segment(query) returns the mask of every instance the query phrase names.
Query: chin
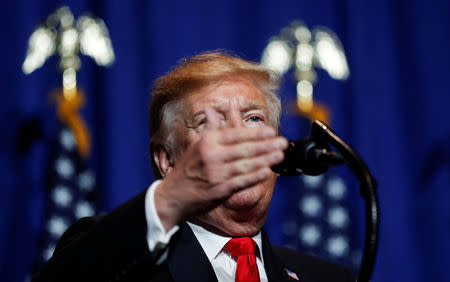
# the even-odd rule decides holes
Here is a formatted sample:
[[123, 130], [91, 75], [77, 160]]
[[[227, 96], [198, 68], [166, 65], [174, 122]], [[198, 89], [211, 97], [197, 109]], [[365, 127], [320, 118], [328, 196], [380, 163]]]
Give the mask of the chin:
[[226, 200], [223, 204], [224, 207], [231, 210], [234, 210], [245, 213], [245, 210], [249, 210], [257, 206], [262, 200], [262, 198], [258, 189], [260, 187], [249, 187], [233, 194], [230, 198]]
[[242, 194], [243, 195], [237, 195], [232, 199], [210, 211], [207, 213], [197, 217], [197, 222], [204, 227], [214, 233], [221, 234], [227, 236], [252, 236], [257, 234], [261, 229], [264, 224], [266, 218], [270, 200], [264, 199], [260, 199], [248, 198]]
[[259, 184], [241, 190], [235, 193], [223, 203], [211, 210], [195, 218], [195, 222], [214, 233], [231, 236], [252, 236], [257, 234], [261, 229], [265, 222], [275, 183], [276, 177], [274, 173], [274, 176]]

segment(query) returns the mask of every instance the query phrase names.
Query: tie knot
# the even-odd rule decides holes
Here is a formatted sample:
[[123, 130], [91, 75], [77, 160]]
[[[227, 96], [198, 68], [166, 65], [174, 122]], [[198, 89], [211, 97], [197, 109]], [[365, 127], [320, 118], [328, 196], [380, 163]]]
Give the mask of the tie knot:
[[255, 252], [256, 244], [254, 240], [252, 238], [248, 237], [241, 237], [237, 238], [232, 238], [225, 246], [225, 248], [229, 251], [232, 256], [237, 257], [244, 255], [254, 254]]

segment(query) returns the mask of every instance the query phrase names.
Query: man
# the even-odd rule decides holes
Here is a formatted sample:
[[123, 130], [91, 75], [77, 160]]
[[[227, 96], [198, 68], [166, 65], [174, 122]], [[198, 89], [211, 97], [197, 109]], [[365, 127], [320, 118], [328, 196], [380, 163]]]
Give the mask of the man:
[[76, 223], [62, 236], [53, 256], [40, 274], [35, 277], [36, 281], [91, 280], [158, 281], [352, 281], [350, 272], [338, 266], [279, 247], [272, 246], [262, 228], [266, 218], [277, 175], [269, 168], [282, 161], [287, 140], [277, 136], [281, 107], [275, 91], [278, 86], [277, 76], [263, 66], [221, 53], [205, 53], [186, 60], [166, 75], [156, 81], [152, 95], [150, 123], [152, 165], [155, 175], [158, 179], [145, 191], [104, 217], [83, 219]]

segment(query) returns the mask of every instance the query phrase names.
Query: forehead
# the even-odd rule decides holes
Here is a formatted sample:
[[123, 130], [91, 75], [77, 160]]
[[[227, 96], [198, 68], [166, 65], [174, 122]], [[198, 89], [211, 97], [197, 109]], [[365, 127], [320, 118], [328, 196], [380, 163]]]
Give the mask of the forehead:
[[193, 113], [204, 110], [204, 108], [208, 106], [219, 109], [224, 110], [234, 107], [244, 108], [251, 107], [255, 107], [267, 109], [267, 103], [264, 95], [260, 89], [250, 80], [242, 78], [229, 78], [200, 88], [200, 89], [189, 94], [185, 99], [186, 110], [191, 113]]

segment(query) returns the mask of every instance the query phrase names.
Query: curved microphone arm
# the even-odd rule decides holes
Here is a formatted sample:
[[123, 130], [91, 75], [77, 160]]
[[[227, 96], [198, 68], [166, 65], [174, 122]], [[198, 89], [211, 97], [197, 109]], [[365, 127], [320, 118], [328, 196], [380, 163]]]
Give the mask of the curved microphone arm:
[[[378, 242], [379, 224], [379, 210], [376, 192], [376, 181], [371, 175], [365, 163], [357, 153], [322, 122], [315, 120], [312, 126], [311, 137], [306, 139], [295, 142], [291, 142], [290, 147], [286, 152], [285, 162], [279, 167], [274, 167], [273, 170], [283, 175], [298, 175], [302, 173], [313, 175], [317, 175], [325, 172], [329, 166], [343, 163], [347, 164], [358, 179], [360, 183], [360, 192], [365, 201], [366, 213], [366, 230], [364, 248], [360, 272], [358, 278], [358, 282], [368, 282], [372, 274], [375, 261]], [[329, 145], [332, 145], [340, 154], [330, 151]], [[303, 155], [298, 153], [299, 151], [308, 152]], [[310, 151], [310, 146], [314, 146]], [[289, 155], [291, 149], [293, 153]]]
[[357, 177], [360, 183], [360, 192], [365, 201], [366, 213], [366, 231], [363, 256], [358, 281], [361, 282], [369, 281], [372, 274], [376, 256], [378, 242], [379, 224], [379, 210], [378, 201], [376, 193], [376, 181], [371, 175], [365, 163], [359, 155], [347, 144], [341, 139], [323, 123], [319, 121], [314, 121], [312, 128], [312, 135], [320, 140], [325, 141], [335, 147], [340, 152], [346, 163]]

